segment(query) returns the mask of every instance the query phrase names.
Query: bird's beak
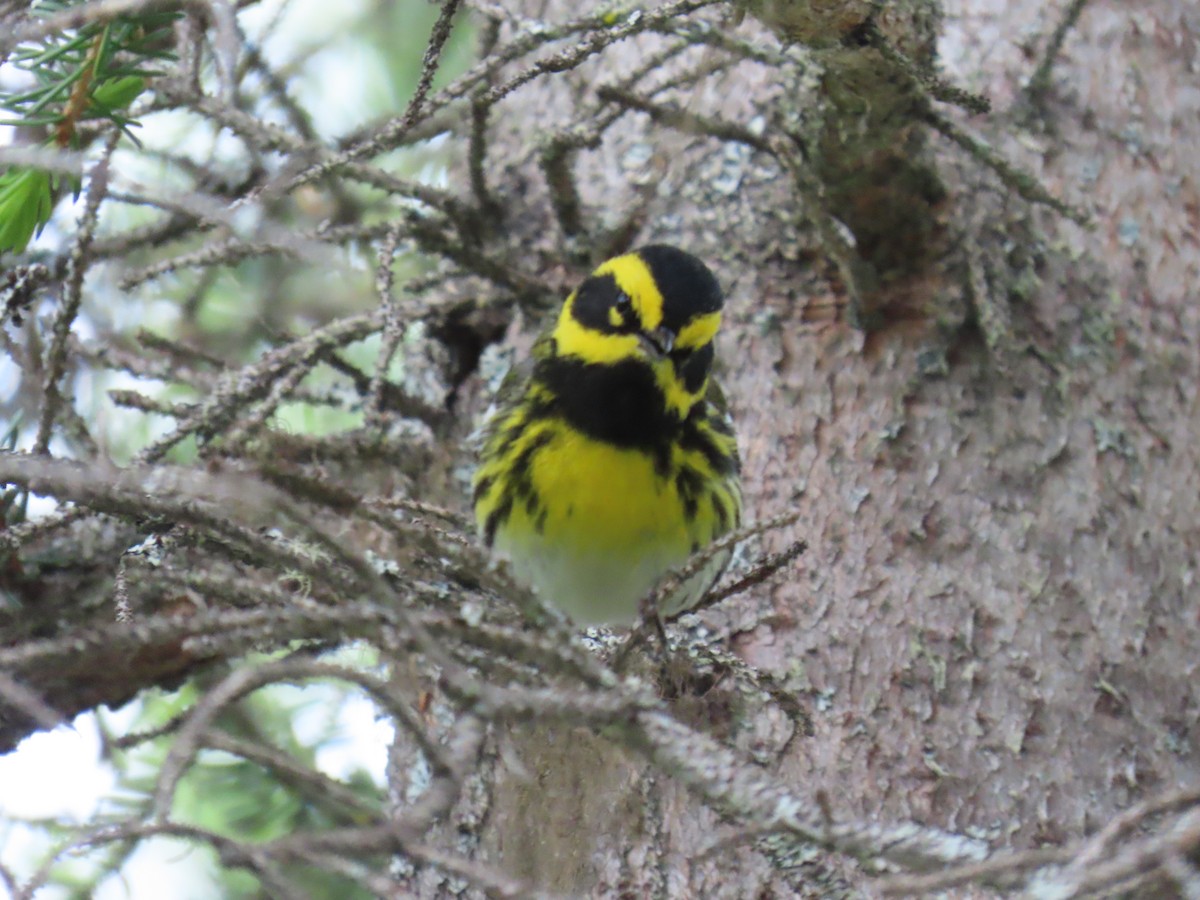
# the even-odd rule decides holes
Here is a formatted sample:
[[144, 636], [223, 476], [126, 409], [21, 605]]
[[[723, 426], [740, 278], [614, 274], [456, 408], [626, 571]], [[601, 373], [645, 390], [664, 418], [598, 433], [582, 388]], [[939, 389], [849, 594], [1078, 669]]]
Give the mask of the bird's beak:
[[649, 355], [656, 358], [662, 358], [668, 355], [673, 348], [676, 337], [675, 333], [666, 327], [662, 326], [650, 331], [642, 332], [639, 337], [643, 346]]

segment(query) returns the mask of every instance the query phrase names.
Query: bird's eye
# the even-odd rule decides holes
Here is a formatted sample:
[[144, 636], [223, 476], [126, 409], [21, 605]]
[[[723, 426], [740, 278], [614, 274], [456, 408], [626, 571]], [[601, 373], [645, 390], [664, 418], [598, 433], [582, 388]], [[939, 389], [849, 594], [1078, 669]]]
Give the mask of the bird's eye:
[[631, 318], [633, 311], [633, 302], [629, 295], [620, 292], [615, 302], [615, 308], [622, 318], [627, 321]]

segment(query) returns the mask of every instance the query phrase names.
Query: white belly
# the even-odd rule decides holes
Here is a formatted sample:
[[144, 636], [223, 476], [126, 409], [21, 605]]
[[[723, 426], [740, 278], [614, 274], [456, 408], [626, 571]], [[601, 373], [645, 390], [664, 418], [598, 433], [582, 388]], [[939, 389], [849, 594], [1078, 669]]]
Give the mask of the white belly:
[[[573, 622], [582, 625], [630, 625], [637, 621], [640, 602], [669, 571], [681, 567], [688, 558], [666, 548], [657, 553], [648, 548], [636, 558], [625, 554], [619, 557], [593, 550], [573, 550], [558, 546], [539, 535], [530, 535], [517, 547], [512, 540], [497, 536], [496, 550], [510, 562], [514, 576], [534, 587], [542, 601], [564, 611]], [[677, 592], [673, 603], [662, 611], [668, 615], [695, 604], [722, 571], [729, 557], [722, 554]]]

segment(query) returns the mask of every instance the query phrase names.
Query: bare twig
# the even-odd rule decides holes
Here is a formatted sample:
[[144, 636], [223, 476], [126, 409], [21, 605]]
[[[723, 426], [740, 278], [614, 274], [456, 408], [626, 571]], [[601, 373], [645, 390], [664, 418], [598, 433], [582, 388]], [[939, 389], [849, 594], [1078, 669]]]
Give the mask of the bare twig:
[[384, 240], [378, 255], [375, 286], [382, 313], [382, 329], [381, 340], [367, 402], [367, 424], [378, 428], [381, 424], [383, 392], [389, 366], [402, 336], [402, 324], [399, 318], [393, 289], [394, 273], [393, 268], [400, 238], [400, 229], [393, 227]]
[[1070, 0], [1047, 44], [1040, 62], [1025, 88], [1026, 95], [1035, 102], [1039, 101], [1050, 88], [1052, 71], [1068, 34], [1077, 22], [1088, 0]]
[[433, 27], [422, 62], [421, 73], [409, 103], [400, 119], [397, 129], [402, 133], [408, 130], [416, 121], [438, 68], [441, 55], [450, 34], [453, 19], [459, 7], [459, 0], [443, 0], [441, 9]]
[[83, 212], [80, 219], [78, 233], [68, 261], [68, 274], [60, 307], [54, 324], [52, 341], [44, 365], [43, 406], [34, 447], [35, 453], [48, 453], [54, 423], [63, 400], [59, 384], [65, 373], [68, 344], [72, 326], [81, 306], [83, 280], [90, 261], [90, 249], [94, 234], [100, 205], [104, 198], [108, 187], [110, 160], [122, 133], [114, 129], [106, 143], [103, 156], [92, 171]]
[[41, 728], [49, 730], [65, 723], [68, 719], [48, 705], [43, 698], [6, 672], [0, 671], [0, 695], [6, 704], [25, 714]]
[[1029, 202], [1047, 206], [1080, 225], [1087, 226], [1091, 224], [1091, 218], [1087, 213], [1054, 196], [1031, 174], [1005, 158], [983, 140], [972, 135], [932, 108], [926, 108], [923, 114], [931, 126], [964, 149], [973, 157], [994, 171], [1004, 184]]

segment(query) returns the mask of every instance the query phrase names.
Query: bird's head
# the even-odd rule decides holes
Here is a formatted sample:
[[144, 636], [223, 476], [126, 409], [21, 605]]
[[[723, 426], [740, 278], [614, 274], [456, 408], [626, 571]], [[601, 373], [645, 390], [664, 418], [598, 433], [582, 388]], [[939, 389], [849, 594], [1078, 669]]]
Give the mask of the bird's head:
[[699, 259], [679, 249], [664, 245], [651, 245], [604, 262], [567, 298], [552, 334], [557, 355], [575, 358], [587, 364], [602, 366], [637, 361], [652, 368], [668, 408], [683, 417], [705, 395], [714, 357], [713, 341], [720, 326], [723, 297], [715, 276]]

